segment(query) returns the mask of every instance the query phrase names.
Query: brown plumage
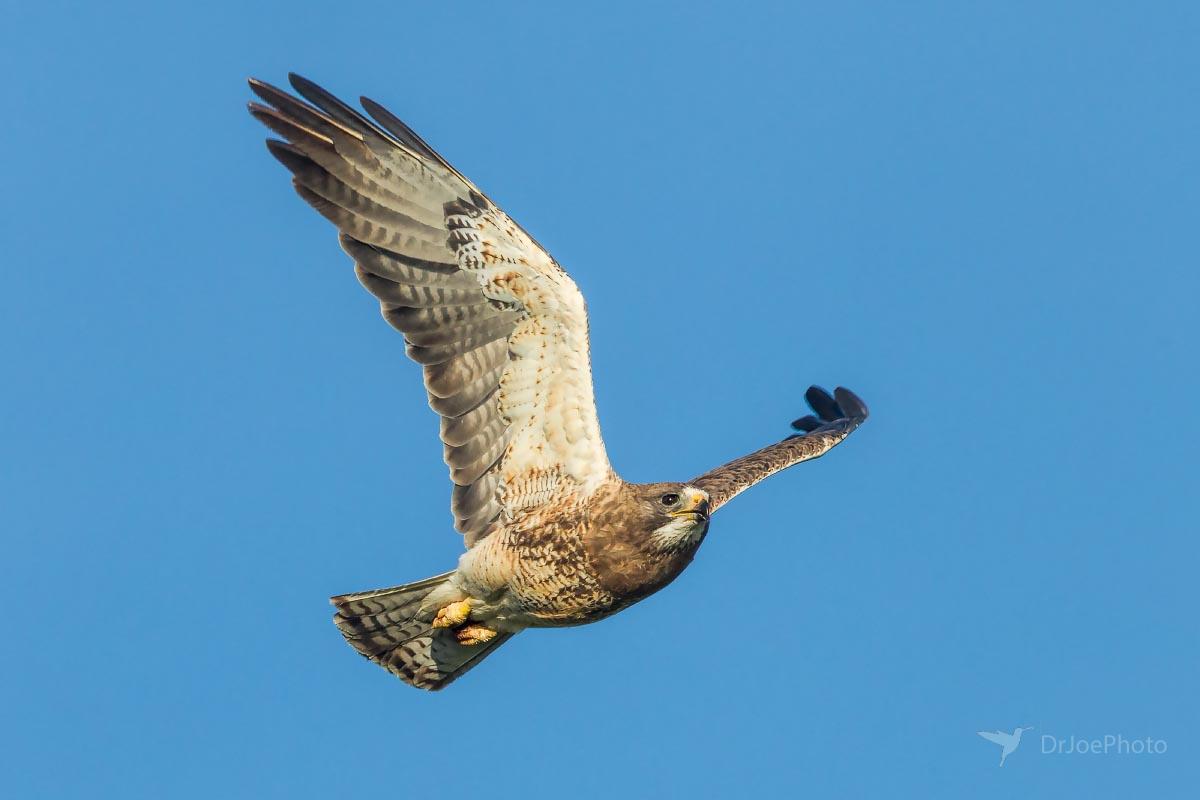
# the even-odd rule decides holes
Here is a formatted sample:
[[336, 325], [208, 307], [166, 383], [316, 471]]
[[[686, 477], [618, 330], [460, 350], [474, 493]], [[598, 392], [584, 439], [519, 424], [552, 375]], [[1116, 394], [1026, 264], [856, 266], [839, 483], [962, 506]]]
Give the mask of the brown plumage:
[[305, 100], [253, 79], [250, 88], [268, 104], [250, 103], [250, 112], [284, 140], [268, 140], [269, 151], [290, 171], [299, 195], [336, 226], [361, 284], [379, 300], [384, 319], [404, 334], [408, 356], [421, 365], [430, 406], [441, 416], [440, 436], [453, 485], [451, 511], [468, 547], [455, 570], [417, 583], [333, 598], [336, 625], [356, 650], [416, 687], [441, 689], [523, 628], [579, 625], [616, 613], [668, 584], [689, 564], [706, 534], [711, 513], [749, 486], [789, 466], [822, 455], [849, 435], [867, 416], [866, 407], [850, 391], [838, 388], [832, 396], [814, 386], [806, 396], [815, 414], [793, 423], [799, 433], [685, 483], [630, 484], [613, 473], [605, 452], [593, 401], [585, 302], [572, 280], [537, 242], [401, 121], [371, 100], [361, 100], [371, 119], [295, 74], [290, 84]]

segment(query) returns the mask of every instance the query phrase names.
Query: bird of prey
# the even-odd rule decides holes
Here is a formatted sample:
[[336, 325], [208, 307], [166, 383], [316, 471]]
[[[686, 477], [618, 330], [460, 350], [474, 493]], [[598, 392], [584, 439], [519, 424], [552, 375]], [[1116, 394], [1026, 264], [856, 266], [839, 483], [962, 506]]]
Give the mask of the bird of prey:
[[1002, 753], [999, 766], [1003, 766], [1008, 755], [1012, 754], [1019, 746], [1022, 735], [1024, 731], [1033, 729], [1032, 726], [1022, 727], [1018, 726], [1011, 734], [1003, 731], [977, 731], [979, 736], [1002, 747]]
[[784, 468], [823, 455], [867, 418], [867, 408], [852, 392], [838, 387], [832, 395], [814, 386], [805, 396], [814, 413], [793, 423], [796, 434], [685, 482], [637, 484], [624, 481], [610, 468], [593, 398], [586, 305], [573, 280], [533, 238], [396, 116], [366, 97], [361, 102], [365, 115], [304, 78], [291, 74], [290, 84], [300, 97], [253, 79], [250, 113], [282, 139], [268, 139], [268, 150], [291, 172], [297, 193], [339, 229], [341, 246], [353, 260], [359, 282], [380, 301], [384, 319], [404, 335], [408, 356], [421, 365], [430, 406], [440, 417], [440, 436], [453, 485], [451, 506], [456, 529], [464, 535], [466, 550], [454, 570], [418, 582], [332, 598], [337, 628], [358, 652], [417, 688], [436, 690], [447, 685], [525, 628], [580, 625], [608, 617], [666, 586], [689, 564], [708, 531], [710, 515], [742, 491]]

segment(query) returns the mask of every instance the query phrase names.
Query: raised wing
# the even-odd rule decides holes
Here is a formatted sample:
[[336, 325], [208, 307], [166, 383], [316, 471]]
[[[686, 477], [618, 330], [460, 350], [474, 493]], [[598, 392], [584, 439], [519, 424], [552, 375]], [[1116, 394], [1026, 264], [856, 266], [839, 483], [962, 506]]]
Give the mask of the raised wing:
[[374, 122], [307, 80], [291, 74], [291, 86], [309, 102], [253, 79], [250, 88], [269, 105], [250, 103], [250, 113], [287, 141], [267, 140], [271, 153], [293, 173], [296, 192], [339, 228], [342, 247], [355, 261], [359, 281], [380, 300], [384, 318], [404, 334], [409, 356], [422, 365], [430, 405], [441, 417], [441, 437], [453, 484], [452, 507], [456, 527], [473, 546], [499, 516], [513, 516], [554, 499], [588, 494], [612, 475], [599, 430], [592, 389], [586, 308], [577, 286], [540, 245], [396, 117], [365, 97], [361, 101]]
[[792, 465], [821, 456], [841, 442], [867, 418], [868, 410], [864, 403], [850, 391], [839, 387], [832, 396], [818, 386], [809, 387], [804, 397], [815, 413], [792, 422], [792, 427], [801, 432], [779, 442], [728, 463], [692, 480], [691, 484], [710, 493], [710, 514], [747, 488]]
[[995, 732], [979, 731], [978, 735], [987, 740], [996, 744], [1004, 746], [1011, 737], [1011, 735], [999, 731]]

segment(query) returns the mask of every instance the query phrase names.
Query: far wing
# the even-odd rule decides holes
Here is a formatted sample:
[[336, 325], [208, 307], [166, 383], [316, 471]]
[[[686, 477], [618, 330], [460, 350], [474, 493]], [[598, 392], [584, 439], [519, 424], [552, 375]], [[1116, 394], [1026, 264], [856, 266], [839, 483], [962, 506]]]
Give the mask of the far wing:
[[802, 432], [705, 473], [689, 482], [710, 494], [711, 513], [749, 487], [792, 465], [821, 456], [840, 443], [868, 417], [868, 411], [864, 403], [850, 391], [839, 386], [831, 397], [825, 390], [813, 386], [806, 393], [806, 400], [816, 414], [796, 420], [792, 426]]
[[[599, 430], [592, 389], [586, 307], [578, 287], [541, 246], [400, 120], [367, 98], [362, 101], [373, 121], [312, 83], [293, 74], [291, 84], [308, 102], [254, 79], [250, 88], [270, 105], [250, 104], [251, 114], [287, 141], [268, 140], [269, 151], [293, 173], [296, 192], [339, 229], [342, 247], [355, 261], [359, 281], [379, 299], [385, 319], [404, 334], [408, 355], [422, 365], [430, 405], [441, 417], [441, 437], [453, 484], [452, 507], [456, 526], [472, 546], [501, 515], [510, 517], [556, 499], [586, 496], [612, 475]], [[380, 446], [386, 447], [406, 415], [379, 397], [359, 404], [380, 421]]]
[[987, 740], [996, 744], [1004, 746], [1009, 735], [1001, 732], [978, 731], [978, 735]]

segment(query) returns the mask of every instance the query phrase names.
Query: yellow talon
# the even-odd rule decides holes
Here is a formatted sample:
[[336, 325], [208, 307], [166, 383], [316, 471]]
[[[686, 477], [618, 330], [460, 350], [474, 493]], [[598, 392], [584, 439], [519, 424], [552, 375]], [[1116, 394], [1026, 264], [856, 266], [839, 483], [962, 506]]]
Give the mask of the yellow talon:
[[468, 646], [472, 646], [488, 642], [497, 636], [497, 631], [477, 624], [471, 624], [463, 627], [456, 631], [456, 638], [461, 645]]
[[467, 620], [470, 612], [470, 600], [463, 600], [448, 605], [439, 610], [432, 624], [432, 628], [449, 628], [461, 625]]

